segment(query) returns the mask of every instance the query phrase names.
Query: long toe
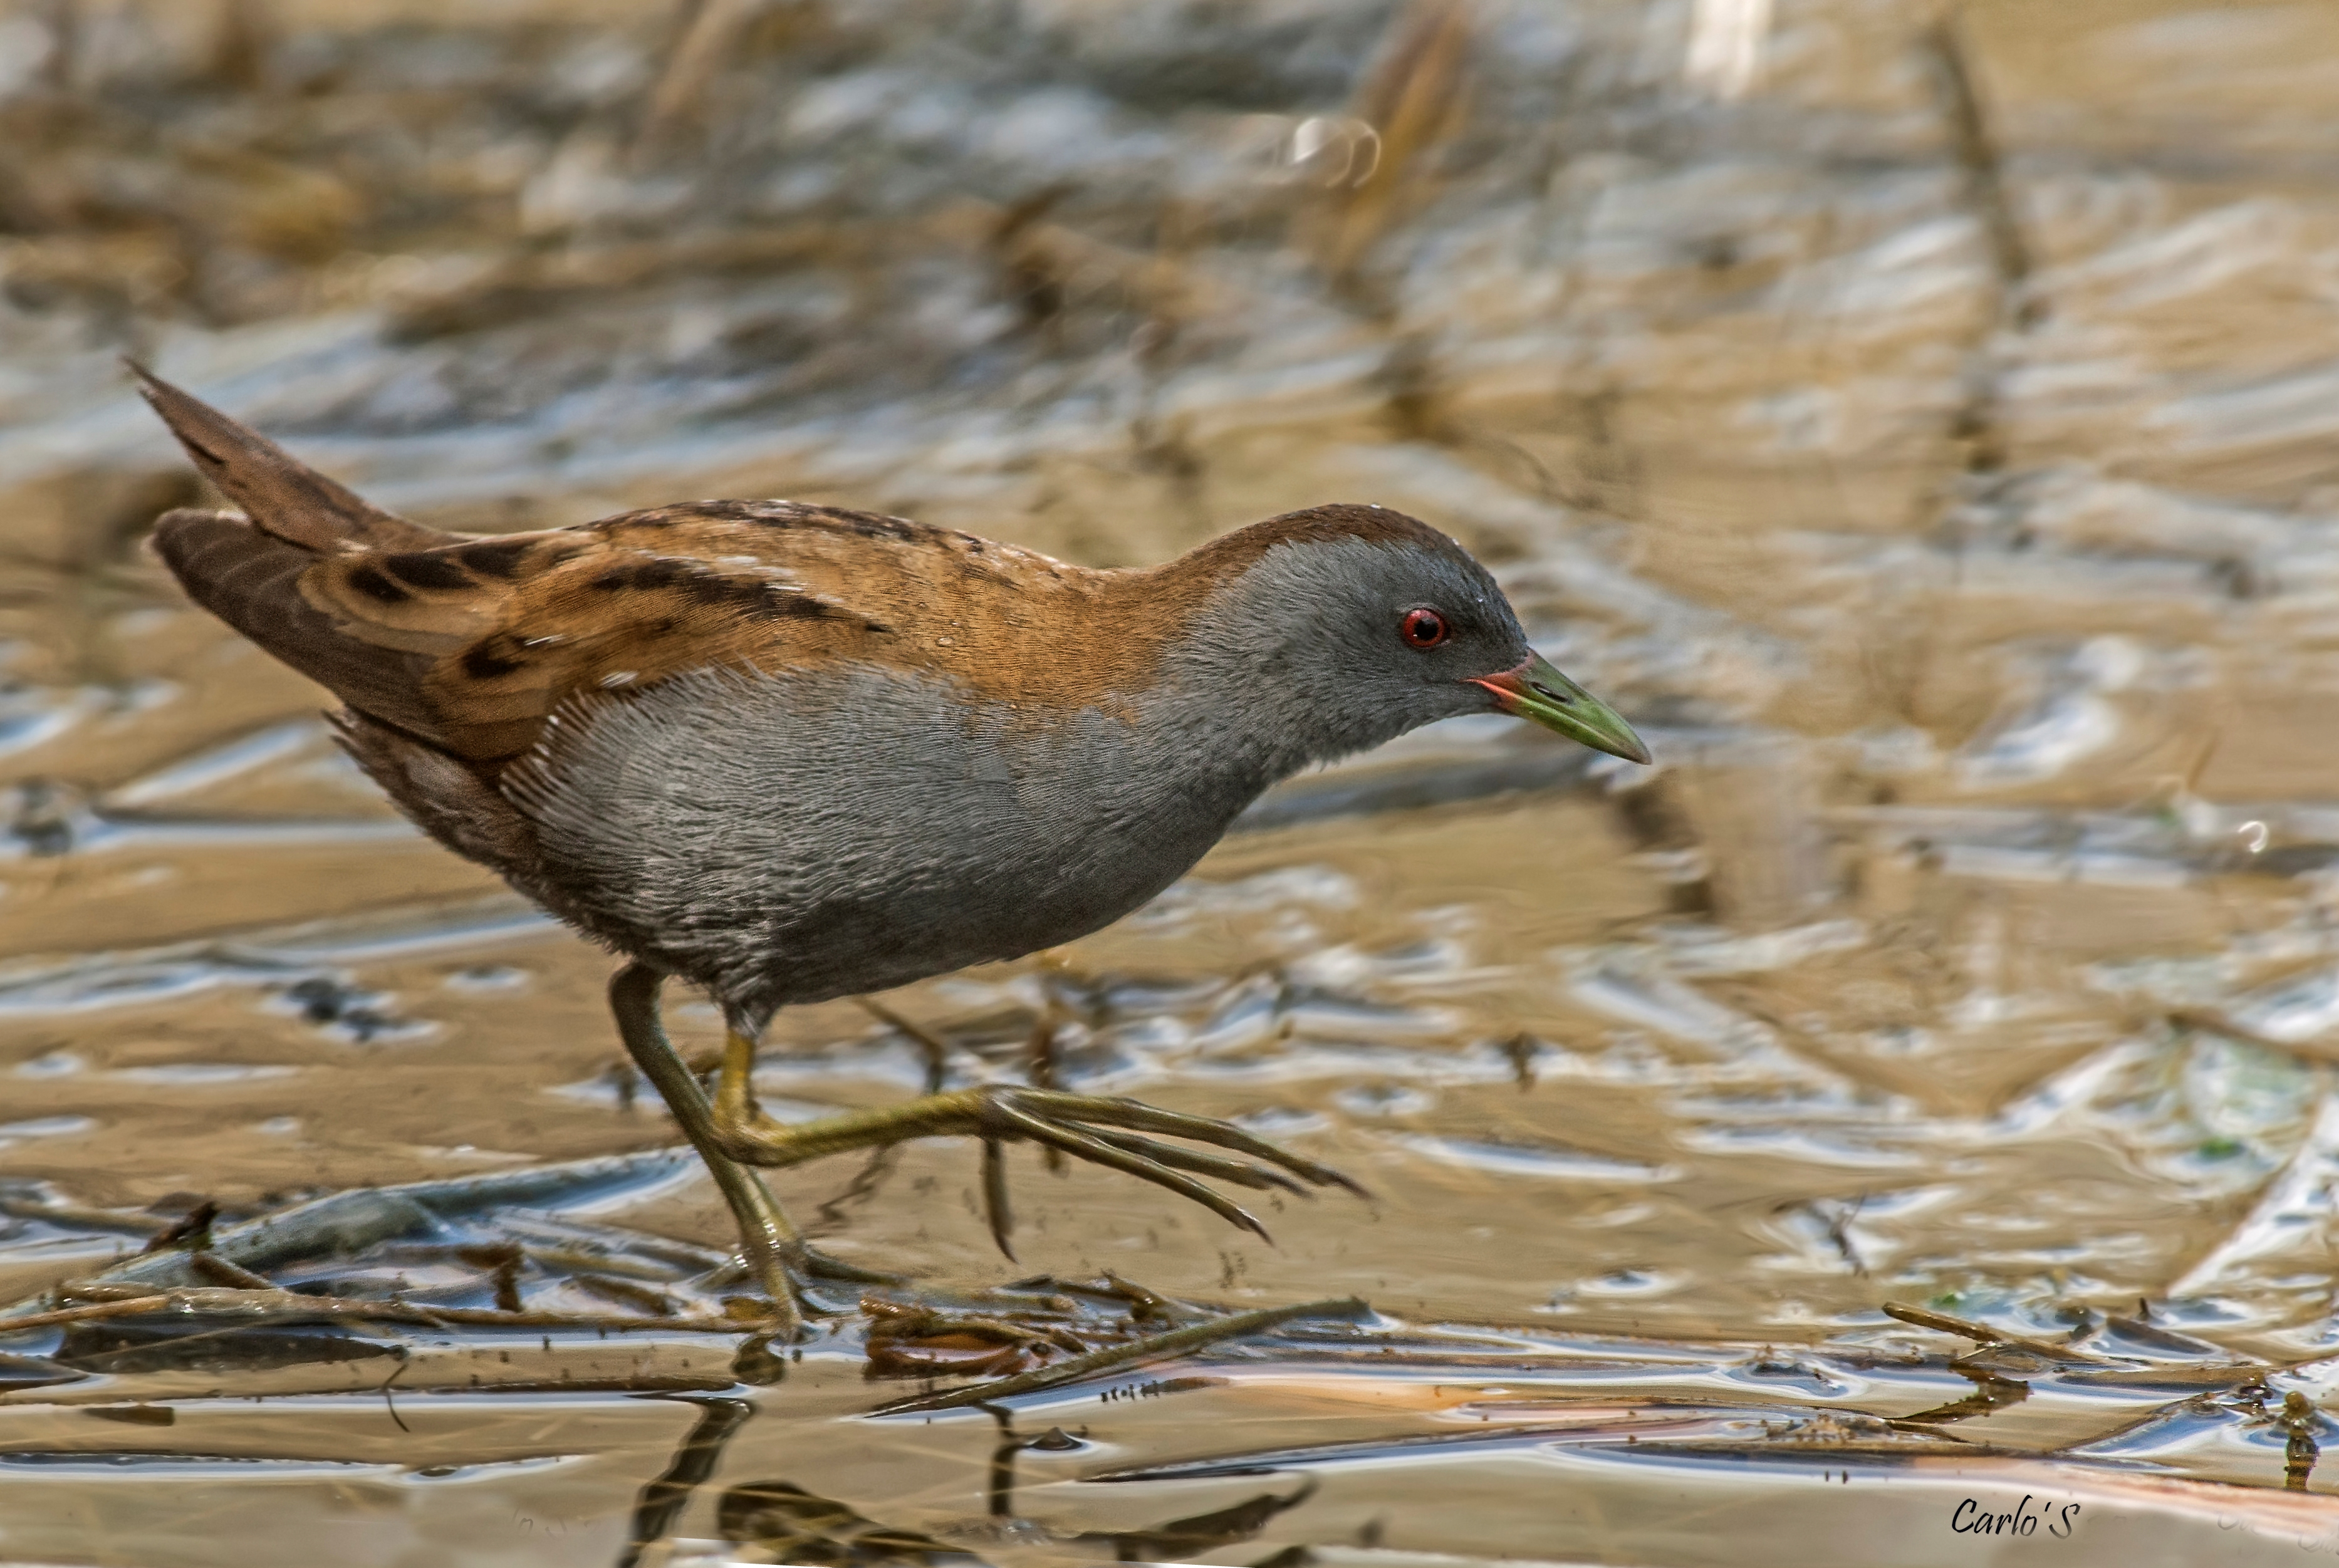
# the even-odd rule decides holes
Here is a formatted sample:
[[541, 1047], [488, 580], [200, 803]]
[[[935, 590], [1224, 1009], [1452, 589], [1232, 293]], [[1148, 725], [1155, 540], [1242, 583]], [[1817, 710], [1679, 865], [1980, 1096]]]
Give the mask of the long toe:
[[992, 1108], [1011, 1135], [1021, 1136], [1089, 1162], [1117, 1169], [1171, 1190], [1207, 1208], [1235, 1225], [1272, 1241], [1268, 1232], [1255, 1216], [1202, 1183], [1145, 1155], [1124, 1151], [1077, 1127], [1031, 1115], [1003, 1098]]
[[[1061, 1091], [1002, 1086], [982, 1090], [976, 1116], [987, 1142], [1016, 1138], [1144, 1179], [1209, 1208], [1229, 1222], [1271, 1240], [1257, 1217], [1195, 1178], [1199, 1175], [1239, 1186], [1305, 1194], [1304, 1182], [1340, 1186], [1361, 1194], [1363, 1189], [1334, 1169], [1288, 1153], [1224, 1121], [1162, 1110], [1126, 1099], [1083, 1096]], [[1003, 1193], [994, 1157], [986, 1160], [986, 1190], [996, 1194], [990, 1203], [994, 1234], [1005, 1247]], [[1257, 1162], [1168, 1141], [1169, 1138], [1255, 1156]]]
[[1107, 1130], [1091, 1126], [1086, 1129], [1096, 1139], [1128, 1153], [1142, 1156], [1163, 1165], [1198, 1173], [1255, 1189], [1273, 1188], [1308, 1198], [1315, 1196], [1306, 1185], [1279, 1170], [1128, 1133]]
[[1091, 1097], [1051, 1090], [1023, 1090], [1021, 1101], [1032, 1113], [1094, 1128], [1110, 1127], [1206, 1143], [1267, 1161], [1317, 1185], [1339, 1187], [1361, 1197], [1371, 1197], [1365, 1188], [1336, 1169], [1291, 1153], [1240, 1128], [1219, 1119], [1169, 1111], [1121, 1097]]

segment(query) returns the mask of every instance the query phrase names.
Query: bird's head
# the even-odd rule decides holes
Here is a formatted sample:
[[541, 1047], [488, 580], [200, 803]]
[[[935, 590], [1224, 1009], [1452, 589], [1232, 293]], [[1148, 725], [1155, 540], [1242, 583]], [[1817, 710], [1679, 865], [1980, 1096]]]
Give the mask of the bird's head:
[[1595, 749], [1641, 764], [1651, 760], [1646, 747], [1625, 720], [1533, 650], [1506, 597], [1484, 567], [1451, 538], [1416, 519], [1377, 507], [1329, 506], [1279, 517], [1211, 541], [1175, 566], [1202, 575], [1213, 586], [1194, 603], [1177, 639], [1180, 663], [1235, 675], [1240, 687], [1234, 696], [1313, 760], [1362, 749], [1438, 719], [1494, 710], [1525, 718]]

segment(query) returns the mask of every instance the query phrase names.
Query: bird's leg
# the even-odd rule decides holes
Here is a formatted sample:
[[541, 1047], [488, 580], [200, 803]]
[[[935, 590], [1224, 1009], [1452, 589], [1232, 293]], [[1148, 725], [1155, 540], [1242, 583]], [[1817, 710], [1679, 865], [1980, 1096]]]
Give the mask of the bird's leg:
[[665, 1034], [657, 1011], [657, 995], [665, 976], [644, 964], [629, 963], [613, 978], [608, 994], [620, 1035], [632, 1059], [666, 1101], [686, 1138], [702, 1159], [735, 1219], [749, 1270], [768, 1294], [780, 1318], [782, 1339], [792, 1338], [802, 1321], [790, 1269], [804, 1263], [805, 1245], [759, 1176], [725, 1153], [698, 1084]]
[[[1268, 1235], [1255, 1217], [1186, 1172], [1193, 1172], [1247, 1187], [1307, 1193], [1302, 1182], [1364, 1190], [1336, 1169], [1284, 1151], [1227, 1122], [1154, 1109], [1126, 1099], [1096, 1097], [1015, 1085], [992, 1085], [930, 1095], [896, 1107], [845, 1113], [794, 1126], [778, 1123], [760, 1110], [752, 1086], [755, 1041], [734, 1021], [712, 1111], [712, 1139], [720, 1151], [745, 1164], [785, 1168], [835, 1153], [934, 1136], [972, 1136], [984, 1140], [984, 1190], [992, 1232], [1005, 1252], [1009, 1228], [999, 1144], [1021, 1139], [1139, 1177], [1203, 1205], [1239, 1227]], [[1232, 1150], [1244, 1159], [1161, 1141], [1163, 1136]]]

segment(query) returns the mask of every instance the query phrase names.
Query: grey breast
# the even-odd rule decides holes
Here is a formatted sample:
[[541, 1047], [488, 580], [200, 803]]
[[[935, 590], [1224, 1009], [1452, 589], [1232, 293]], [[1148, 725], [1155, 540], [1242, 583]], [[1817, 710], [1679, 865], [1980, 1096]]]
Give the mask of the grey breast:
[[1194, 863], [1268, 780], [1266, 764], [1239, 745], [1213, 747], [1206, 718], [1184, 714], [1174, 692], [1155, 693], [1150, 708], [1117, 715], [1091, 708], [1038, 723], [938, 680], [871, 666], [808, 672], [703, 671], [567, 717], [516, 794], [537, 826], [547, 869], [587, 922], [618, 945], [707, 986], [736, 1014], [755, 1024], [775, 1006], [873, 991], [984, 961], [1017, 956], [1094, 931], [1144, 902]]

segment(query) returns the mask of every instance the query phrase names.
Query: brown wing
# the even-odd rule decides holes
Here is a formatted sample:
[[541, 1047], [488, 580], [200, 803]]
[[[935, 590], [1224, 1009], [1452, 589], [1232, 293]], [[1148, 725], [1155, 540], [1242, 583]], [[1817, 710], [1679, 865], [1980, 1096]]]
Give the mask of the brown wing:
[[[980, 543], [895, 519], [779, 503], [716, 502], [637, 513], [576, 528], [483, 538], [433, 530], [375, 508], [237, 421], [141, 370], [143, 392], [202, 470], [245, 512], [175, 510], [157, 521], [155, 549], [193, 598], [277, 657], [331, 688], [354, 710], [488, 771], [531, 745], [548, 715], [576, 695], [647, 683], [682, 670], [730, 663], [768, 668], [837, 656], [884, 630], [873, 618], [848, 608], [839, 590], [853, 573], [854, 548], [919, 553], [939, 539]], [[885, 560], [861, 561], [885, 578]]]
[[442, 533], [380, 510], [200, 400], [147, 376], [145, 393], [202, 468], [248, 513], [175, 511], [157, 522], [156, 549], [195, 599], [280, 659], [331, 688], [354, 710], [492, 776], [534, 744], [550, 714], [578, 696], [638, 687], [684, 671], [729, 666], [771, 671], [852, 658], [938, 673], [1011, 705], [1079, 705], [1140, 674], [1151, 642], [1128, 636], [1126, 616], [1100, 613], [1106, 592], [1145, 594], [1142, 574], [1086, 572], [1022, 549], [901, 519], [788, 502], [707, 501], [644, 511], [566, 529], [489, 537]]
[[[494, 764], [528, 750], [550, 714], [575, 696], [641, 685], [686, 670], [726, 666], [770, 669], [864, 653], [888, 628], [806, 579], [834, 575], [791, 567], [804, 539], [795, 529], [725, 518], [721, 503], [639, 513], [570, 529], [315, 560], [298, 579], [302, 604], [332, 621], [335, 636], [374, 650], [379, 660], [420, 660], [415, 689], [435, 744], [473, 763]], [[814, 508], [789, 508], [802, 517], [822, 517]]]

